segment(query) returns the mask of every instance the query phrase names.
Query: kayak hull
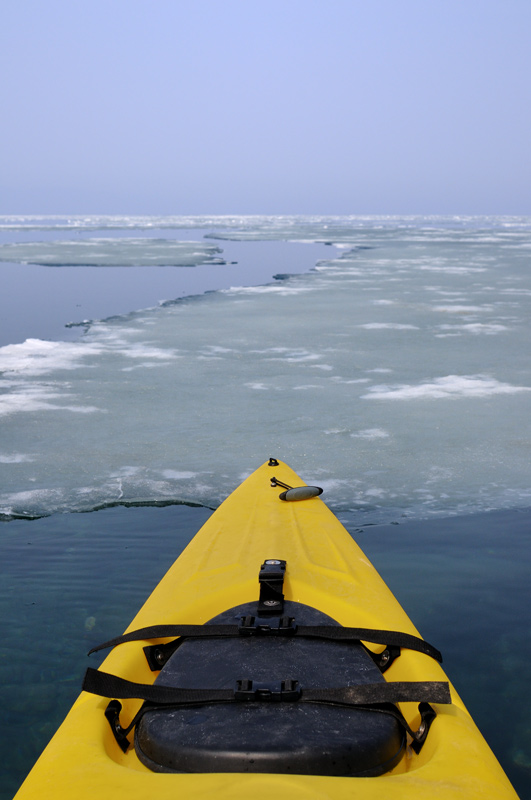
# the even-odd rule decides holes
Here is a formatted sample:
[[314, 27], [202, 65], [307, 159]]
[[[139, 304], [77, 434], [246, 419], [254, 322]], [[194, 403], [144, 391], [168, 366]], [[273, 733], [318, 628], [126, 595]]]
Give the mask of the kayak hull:
[[[129, 626], [128, 631], [163, 623], [202, 624], [230, 609], [257, 599], [259, 566], [267, 559], [286, 560], [287, 566], [283, 589], [286, 600], [316, 609], [341, 625], [399, 631], [416, 636], [420, 634], [360, 548], [318, 496], [289, 503], [279, 499], [280, 489], [270, 486], [273, 477], [287, 486], [300, 486], [304, 482], [285, 464], [265, 464], [248, 477], [209, 519], [160, 582]], [[108, 797], [119, 798], [206, 798], [215, 794], [218, 798], [268, 800], [273, 794], [278, 798], [364, 798], [381, 800], [383, 789], [388, 798], [482, 798], [516, 798], [515, 792], [452, 685], [452, 705], [433, 704], [437, 716], [418, 755], [409, 748], [393, 769], [378, 777], [347, 777], [323, 775], [230, 772], [180, 773], [155, 773], [141, 762], [132, 746], [125, 754], [120, 748], [103, 713], [109, 700], [83, 691], [17, 794], [17, 800]], [[137, 683], [152, 684], [155, 677], [141, 651], [154, 640], [121, 644], [110, 652], [100, 669]], [[404, 649], [385, 674], [387, 681], [447, 681], [441, 665], [423, 653]], [[401, 703], [400, 708], [413, 730], [421, 720], [416, 703]], [[142, 704], [139, 699], [122, 700], [121, 718], [128, 723]], [[375, 651], [384, 649], [376, 645], [366, 645]]]

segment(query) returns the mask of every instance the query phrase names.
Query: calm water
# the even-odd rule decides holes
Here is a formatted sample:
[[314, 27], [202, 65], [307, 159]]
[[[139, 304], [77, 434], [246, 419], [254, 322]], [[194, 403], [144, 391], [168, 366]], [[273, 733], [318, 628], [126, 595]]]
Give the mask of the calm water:
[[[16, 521], [0, 525], [0, 615], [4, 621], [0, 657], [0, 686], [2, 774], [0, 798], [10, 799], [77, 696], [91, 646], [122, 632], [160, 578], [211, 512], [206, 509], [174, 506], [162, 508], [112, 508], [92, 513], [58, 515], [33, 521]], [[522, 799], [531, 797], [531, 771], [528, 690], [531, 674], [531, 654], [529, 632], [529, 563], [531, 511], [504, 512], [359, 528], [354, 518], [342, 518], [425, 637], [443, 652], [445, 668]], [[99, 663], [93, 655], [90, 665]]]
[[[528, 571], [531, 548], [530, 412], [531, 384], [531, 220], [524, 218], [104, 218], [0, 219], [0, 472], [0, 545], [0, 612], [4, 621], [0, 652], [1, 800], [10, 798], [76, 697], [91, 645], [122, 631], [161, 576], [218, 503], [271, 453], [285, 459], [308, 481], [325, 486], [327, 502], [371, 558], [423, 634], [444, 652], [446, 669], [522, 798], [531, 798], [530, 676]], [[167, 507], [99, 508], [123, 502], [171, 503]]]

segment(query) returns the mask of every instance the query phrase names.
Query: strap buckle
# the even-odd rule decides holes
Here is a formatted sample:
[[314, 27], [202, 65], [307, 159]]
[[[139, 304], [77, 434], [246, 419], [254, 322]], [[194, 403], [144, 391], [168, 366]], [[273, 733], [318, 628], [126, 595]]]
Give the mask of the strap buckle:
[[250, 615], [241, 618], [240, 627], [239, 625], [238, 633], [243, 636], [249, 636], [256, 635], [261, 636], [266, 635], [287, 636], [291, 636], [295, 634], [297, 630], [294, 617], [285, 616], [278, 618], [266, 618]]
[[288, 680], [273, 682], [259, 682], [246, 679], [241, 679], [236, 682], [236, 688], [234, 692], [235, 701], [283, 702], [290, 702], [298, 700], [301, 695], [301, 690], [297, 681], [292, 680]]

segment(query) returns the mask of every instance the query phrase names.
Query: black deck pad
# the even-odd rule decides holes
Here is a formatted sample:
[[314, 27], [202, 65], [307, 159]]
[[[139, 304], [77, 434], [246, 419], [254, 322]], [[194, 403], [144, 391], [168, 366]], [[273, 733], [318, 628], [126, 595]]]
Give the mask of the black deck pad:
[[[366, 709], [293, 702], [256, 702], [251, 701], [187, 708], [156, 708], [145, 712], [135, 729], [135, 748], [139, 759], [152, 770], [159, 772], [250, 772], [358, 776], [376, 776], [388, 771], [400, 760], [405, 746], [405, 737], [400, 725], [392, 716]], [[155, 684], [191, 688], [234, 688], [237, 680], [248, 679], [258, 682], [297, 680], [302, 688], [332, 688], [364, 683], [384, 682], [383, 675], [360, 644], [291, 637], [251, 636], [236, 639], [185, 639], [160, 672]], [[337, 623], [326, 615], [309, 606], [286, 600], [283, 614], [291, 616], [301, 625], [328, 625]], [[234, 607], [209, 622], [238, 624], [242, 616], [257, 613], [257, 602]]]

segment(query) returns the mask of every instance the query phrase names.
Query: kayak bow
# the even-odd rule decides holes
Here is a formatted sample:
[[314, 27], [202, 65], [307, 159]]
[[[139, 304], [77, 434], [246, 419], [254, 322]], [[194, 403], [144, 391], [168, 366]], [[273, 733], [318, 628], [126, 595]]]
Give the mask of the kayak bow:
[[210, 518], [159, 583], [125, 633], [93, 649], [112, 648], [99, 670], [88, 669], [81, 694], [17, 794], [17, 800], [104, 797], [163, 800], [215, 796], [232, 800], [299, 798], [386, 798], [516, 798], [516, 794], [440, 665], [441, 653], [423, 639], [362, 551], [319, 497], [320, 487], [307, 487], [288, 466], [271, 459], [244, 481]]

